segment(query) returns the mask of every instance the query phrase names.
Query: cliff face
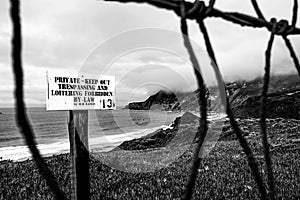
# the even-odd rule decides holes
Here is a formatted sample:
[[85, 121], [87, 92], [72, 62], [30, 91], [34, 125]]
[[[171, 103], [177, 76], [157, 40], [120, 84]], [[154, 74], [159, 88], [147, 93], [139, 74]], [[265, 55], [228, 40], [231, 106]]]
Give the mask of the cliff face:
[[[300, 119], [300, 83], [298, 75], [283, 75], [271, 77], [269, 87], [267, 103], [267, 118], [285, 118]], [[239, 81], [226, 84], [226, 88], [229, 98], [229, 102], [236, 117], [243, 118], [259, 118], [260, 100], [261, 89], [263, 84], [262, 78], [257, 78], [251, 81]], [[177, 94], [161, 91], [151, 96], [146, 101], [130, 103], [125, 108], [139, 110], [158, 110], [173, 111], [177, 110], [186, 111], [194, 111], [199, 112], [198, 97], [199, 91], [197, 90], [193, 92], [181, 93]], [[207, 95], [209, 110], [217, 111], [220, 106], [220, 99], [216, 98], [217, 88], [209, 88], [209, 93], [205, 94]]]
[[[271, 77], [269, 88], [267, 103], [266, 114], [267, 118], [285, 118], [300, 119], [300, 86], [299, 77], [296, 75], [286, 75], [284, 76]], [[236, 117], [245, 118], [260, 118], [260, 103], [262, 83], [262, 79], [256, 79], [248, 82], [236, 82], [227, 84], [227, 90], [229, 94], [229, 100], [234, 113]]]
[[169, 111], [180, 110], [179, 102], [175, 94], [170, 92], [162, 91], [162, 90], [146, 99], [145, 101], [141, 102], [133, 102], [128, 104], [125, 108], [133, 110], [162, 110]]
[[143, 137], [124, 142], [117, 147], [124, 150], [139, 150], [155, 148], [166, 147], [177, 147], [180, 145], [186, 145], [191, 143], [194, 139], [196, 135], [198, 129], [197, 129], [199, 122], [199, 118], [191, 113], [187, 112], [181, 116], [176, 118], [171, 126], [172, 127], [158, 129], [158, 130]]
[[175, 93], [163, 91], [162, 90], [146, 99], [145, 101], [141, 102], [134, 102], [130, 103], [126, 106], [125, 107], [126, 109], [137, 110], [154, 110], [175, 111], [179, 111], [177, 110], [186, 111], [193, 111], [198, 112], [199, 110], [198, 99], [197, 94], [198, 96], [199, 91], [197, 90], [193, 92], [179, 93], [173, 94]]
[[[272, 93], [268, 95], [266, 110], [266, 114], [267, 118], [285, 118], [300, 119], [300, 89], [295, 91], [284, 91], [276, 93]], [[238, 99], [235, 99], [232, 103], [232, 107], [236, 117], [245, 118], [260, 118], [260, 96], [245, 96]]]

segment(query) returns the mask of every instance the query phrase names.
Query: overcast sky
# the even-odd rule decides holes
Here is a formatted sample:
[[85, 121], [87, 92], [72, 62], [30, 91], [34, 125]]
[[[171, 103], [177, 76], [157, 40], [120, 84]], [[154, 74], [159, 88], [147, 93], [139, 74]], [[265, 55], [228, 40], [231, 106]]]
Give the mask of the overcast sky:
[[[45, 104], [45, 93], [46, 87], [45, 74], [47, 70], [69, 69], [91, 73], [103, 73], [115, 75], [117, 82], [117, 102], [120, 107], [129, 101], [145, 99], [149, 95], [160, 89], [187, 91], [195, 89], [195, 79], [179, 33], [179, 19], [173, 12], [160, 9], [144, 4], [126, 4], [89, 0], [62, 0], [58, 1], [48, 0], [27, 0], [22, 2], [21, 6], [23, 30], [23, 57], [25, 76], [25, 99], [28, 106], [40, 106]], [[206, 23], [221, 71], [227, 81], [242, 79], [250, 79], [262, 75], [264, 64], [264, 53], [269, 35], [265, 29], [244, 28], [220, 19], [206, 19]], [[11, 23], [9, 16], [9, 0], [0, 0], [0, 107], [14, 105], [13, 90], [14, 89], [10, 55]], [[264, 0], [259, 3], [266, 18], [276, 17], [291, 20], [292, 0]], [[209, 60], [204, 51], [205, 47], [197, 26], [194, 22], [189, 22], [189, 27], [193, 44], [207, 82], [214, 82], [212, 74], [209, 69]], [[273, 73], [294, 73], [292, 62], [282, 41], [279, 37], [274, 45], [272, 61]], [[250, 0], [219, 0], [214, 7], [226, 11], [238, 11], [255, 16]], [[300, 55], [300, 38], [292, 35], [291, 39], [298, 55]]]

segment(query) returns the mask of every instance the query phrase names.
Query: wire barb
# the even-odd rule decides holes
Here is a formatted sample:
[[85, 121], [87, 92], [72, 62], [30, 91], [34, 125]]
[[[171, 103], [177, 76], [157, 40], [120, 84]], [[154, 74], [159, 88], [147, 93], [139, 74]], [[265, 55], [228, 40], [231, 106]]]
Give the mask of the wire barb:
[[205, 6], [203, 2], [203, 1], [196, 0], [193, 5], [193, 7], [186, 12], [185, 17], [194, 18], [198, 15], [196, 14], [200, 14], [203, 13], [203, 12]]
[[208, 16], [213, 9], [213, 8], [215, 4], [216, 0], [210, 0], [209, 3], [209, 5], [206, 11], [205, 16]]

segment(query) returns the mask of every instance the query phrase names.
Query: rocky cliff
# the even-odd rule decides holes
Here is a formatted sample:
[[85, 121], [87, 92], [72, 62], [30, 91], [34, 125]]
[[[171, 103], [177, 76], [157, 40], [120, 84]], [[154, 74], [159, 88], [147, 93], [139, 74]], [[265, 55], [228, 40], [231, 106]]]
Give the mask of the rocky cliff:
[[171, 92], [168, 92], [160, 90], [160, 91], [153, 95], [152, 95], [144, 101], [140, 102], [133, 102], [128, 104], [125, 108], [133, 110], [162, 110], [169, 111], [180, 110], [180, 107], [179, 102], [175, 94]]
[[196, 135], [198, 129], [197, 128], [199, 124], [199, 117], [196, 116], [189, 112], [185, 112], [182, 116], [176, 118], [170, 127], [158, 129], [158, 130], [143, 137], [124, 142], [118, 146], [115, 150], [119, 148], [125, 150], [140, 150], [147, 149], [164, 147], [168, 146], [169, 147], [182, 145], [186, 145], [192, 143]]
[[[267, 118], [276, 118], [280, 117], [285, 118], [300, 119], [300, 83], [298, 75], [281, 75], [279, 76], [272, 76], [270, 79], [267, 104]], [[260, 96], [263, 83], [262, 78], [257, 78], [251, 81], [238, 81], [226, 84], [226, 88], [230, 104], [236, 117], [245, 118], [259, 118]], [[170, 92], [160, 91], [150, 97], [142, 102], [136, 102], [130, 103], [125, 108], [139, 110], [159, 110], [172, 111], [176, 110], [187, 111], [199, 111], [198, 98], [199, 91], [197, 90], [193, 92], [179, 93], [174, 94]], [[220, 99], [218, 99], [216, 94], [218, 93], [216, 88], [211, 87], [207, 93], [207, 97], [209, 106], [209, 110], [217, 111], [218, 107], [220, 107]]]
[[[125, 106], [126, 109], [137, 110], [154, 110], [175, 111], [179, 111], [177, 110], [186, 111], [194, 111], [198, 112], [199, 110], [198, 97], [199, 91], [197, 90], [193, 92], [179, 93], [168, 92], [160, 90], [160, 91], [153, 95], [149, 97], [144, 101], [140, 102], [132, 102]], [[209, 95], [207, 92], [207, 96]]]
[[[279, 76], [271, 77], [270, 82], [267, 103], [267, 113], [266, 111], [267, 118], [279, 118], [277, 117], [285, 118], [300, 119], [300, 83], [298, 75], [283, 75]], [[263, 82], [261, 77], [254, 80], [247, 82], [236, 82], [227, 84], [227, 89], [231, 106], [236, 117], [245, 118], [258, 118], [260, 114], [260, 101], [261, 97], [260, 95]]]

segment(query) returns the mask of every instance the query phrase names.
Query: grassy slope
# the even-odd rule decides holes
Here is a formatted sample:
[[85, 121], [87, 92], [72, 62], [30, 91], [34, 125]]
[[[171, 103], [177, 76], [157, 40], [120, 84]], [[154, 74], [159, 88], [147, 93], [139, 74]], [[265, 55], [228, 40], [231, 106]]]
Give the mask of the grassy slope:
[[[162, 149], [131, 151], [114, 151], [97, 155], [92, 155], [90, 160], [91, 192], [92, 199], [179, 199], [183, 193], [184, 185], [187, 179], [192, 152], [185, 146]], [[233, 139], [228, 139], [219, 141], [212, 151], [204, 158], [199, 170], [199, 174], [196, 189], [196, 199], [221, 199], [219, 198], [249, 199], [258, 198], [258, 193], [245, 159], [237, 141]], [[300, 152], [296, 145], [291, 148], [282, 148], [286, 145], [290, 144], [292, 140], [296, 142], [299, 138], [299, 121], [280, 123], [271, 121], [269, 125], [269, 129], [274, 149], [273, 154], [274, 170], [275, 172], [277, 197], [287, 199], [296, 199], [300, 197], [300, 178], [299, 174], [300, 166]], [[52, 196], [32, 161], [28, 161], [17, 163], [6, 161], [0, 162], [0, 199], [52, 199]], [[46, 160], [64, 191], [69, 195], [70, 182], [69, 165], [69, 155], [60, 155], [52, 157]], [[248, 138], [258, 158], [261, 165], [262, 163], [262, 156], [260, 140], [257, 136], [251, 134]], [[120, 164], [124, 167], [125, 171], [121, 171], [109, 167], [101, 163], [101, 161], [114, 166]], [[298, 128], [291, 131], [285, 128], [286, 125], [296, 125]], [[243, 125], [251, 124], [251, 128], [256, 127], [248, 121]], [[161, 168], [159, 170], [149, 171], [157, 168]], [[145, 170], [150, 172], [144, 173], [140, 173]], [[279, 145], [283, 145], [281, 149]], [[126, 173], [126, 169], [130, 171]]]

